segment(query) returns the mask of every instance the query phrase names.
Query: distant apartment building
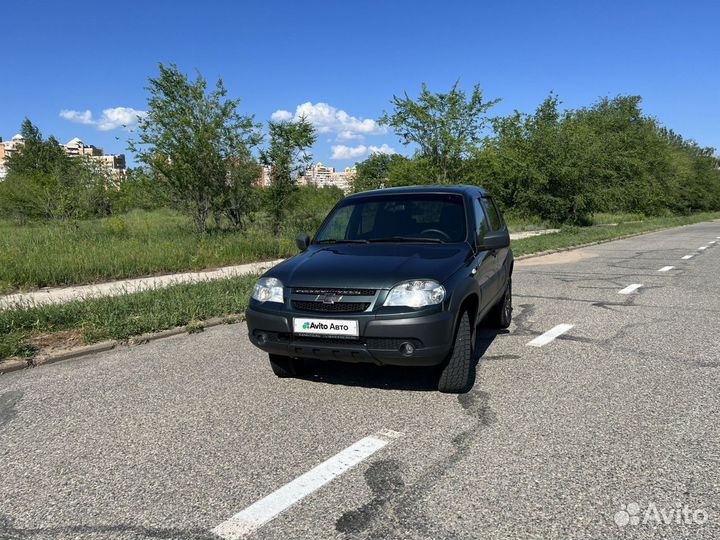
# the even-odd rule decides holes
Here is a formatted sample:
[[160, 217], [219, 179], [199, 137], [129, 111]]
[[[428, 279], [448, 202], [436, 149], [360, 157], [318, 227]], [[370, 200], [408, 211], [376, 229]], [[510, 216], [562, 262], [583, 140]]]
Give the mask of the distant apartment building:
[[116, 180], [125, 175], [126, 165], [125, 154], [105, 154], [102, 148], [96, 147], [92, 145], [86, 145], [83, 141], [76, 137], [71, 140], [63, 146], [66, 154], [72, 157], [85, 157], [100, 163], [106, 173], [112, 178]]
[[7, 158], [8, 158], [22, 146], [24, 142], [23, 137], [19, 134], [14, 135], [10, 141], [4, 141], [0, 137], [0, 182], [4, 179], [7, 173], [7, 170], [5, 166]]
[[[115, 155], [111, 154], [105, 154], [102, 148], [99, 148], [92, 145], [86, 145], [83, 141], [78, 138], [74, 138], [66, 144], [62, 146], [66, 154], [71, 157], [84, 157], [98, 162], [106, 173], [114, 180], [121, 178], [125, 174], [126, 168], [126, 162], [124, 154]], [[0, 180], [3, 180], [7, 174], [7, 170], [5, 166], [7, 158], [15, 152], [19, 150], [24, 144], [24, 139], [20, 134], [16, 134], [10, 141], [3, 141], [0, 137]]]
[[261, 168], [261, 174], [256, 183], [257, 187], [268, 187], [271, 182], [271, 176], [272, 168], [264, 164]]
[[318, 187], [325, 187], [334, 186], [340, 188], [346, 193], [351, 190], [351, 183], [356, 174], [356, 169], [348, 167], [342, 172], [336, 171], [334, 167], [328, 167], [319, 162], [311, 166], [306, 173], [306, 174], [298, 178], [298, 185], [310, 185]]
[[[297, 184], [304, 186], [326, 187], [333, 186], [340, 188], [346, 193], [352, 189], [351, 183], [356, 174], [356, 169], [348, 167], [344, 171], [340, 172], [336, 171], [334, 167], [328, 167], [319, 162], [310, 167], [305, 174], [297, 178]], [[262, 166], [260, 175], [254, 184], [259, 187], [268, 187], [271, 183], [272, 168], [269, 166]]]

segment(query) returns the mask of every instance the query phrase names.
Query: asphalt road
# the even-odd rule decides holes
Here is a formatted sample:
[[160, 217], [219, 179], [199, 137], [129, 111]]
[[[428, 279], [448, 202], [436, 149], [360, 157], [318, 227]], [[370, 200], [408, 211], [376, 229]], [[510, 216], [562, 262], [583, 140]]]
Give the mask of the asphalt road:
[[[315, 375], [302, 380], [280, 380], [273, 377], [264, 355], [249, 345], [243, 325], [226, 326], [0, 377], [0, 539], [218, 539], [212, 529], [355, 443], [375, 434], [388, 443], [252, 532], [246, 538], [706, 538], [720, 538], [720, 223], [713, 222], [646, 235], [516, 265], [514, 323], [507, 333], [479, 332], [477, 348], [481, 353], [473, 391], [461, 396], [437, 394], [429, 371], [317, 363]], [[526, 344], [560, 323], [574, 326], [540, 348]], [[628, 294], [618, 293], [633, 283], [643, 285]]]

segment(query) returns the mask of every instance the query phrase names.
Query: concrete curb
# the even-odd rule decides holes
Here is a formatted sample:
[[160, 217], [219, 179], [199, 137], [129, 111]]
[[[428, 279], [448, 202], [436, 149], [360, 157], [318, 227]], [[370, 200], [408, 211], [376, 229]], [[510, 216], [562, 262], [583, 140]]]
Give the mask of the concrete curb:
[[19, 370], [24, 369], [31, 366], [28, 360], [19, 359], [15, 358], [11, 358], [0, 362], [0, 374], [8, 373]]
[[133, 337], [126, 342], [115, 340], [109, 340], [97, 343], [57, 351], [37, 356], [31, 359], [22, 359], [12, 358], [0, 362], [0, 375], [23, 369], [52, 364], [66, 360], [78, 358], [96, 353], [108, 351], [120, 346], [131, 347], [178, 335], [200, 332], [205, 329], [225, 324], [235, 324], [244, 320], [244, 316], [239, 314], [217, 317], [180, 327], [173, 328], [153, 333], [148, 333]]
[[37, 356], [32, 359], [31, 364], [34, 367], [50, 364], [69, 359], [71, 359], [90, 354], [107, 351], [115, 348], [120, 343], [114, 339], [106, 341], [68, 349], [56, 351], [46, 354]]

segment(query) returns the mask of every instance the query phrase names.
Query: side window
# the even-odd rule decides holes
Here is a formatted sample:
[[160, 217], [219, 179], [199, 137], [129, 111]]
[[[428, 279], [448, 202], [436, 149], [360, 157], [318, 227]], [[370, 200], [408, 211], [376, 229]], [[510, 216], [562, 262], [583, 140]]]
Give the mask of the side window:
[[480, 199], [474, 199], [474, 209], [476, 218], [477, 230], [477, 235], [478, 239], [482, 239], [489, 230], [488, 221], [487, 217], [486, 212]]
[[491, 230], [495, 231], [501, 229], [503, 225], [499, 212], [493, 200], [489, 197], [483, 197], [482, 202], [485, 209], [489, 218]]

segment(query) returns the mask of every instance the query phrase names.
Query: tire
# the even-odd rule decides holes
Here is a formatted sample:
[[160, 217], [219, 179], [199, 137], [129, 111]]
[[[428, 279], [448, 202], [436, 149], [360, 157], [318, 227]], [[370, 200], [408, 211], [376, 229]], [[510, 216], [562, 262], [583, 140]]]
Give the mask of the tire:
[[456, 330], [453, 348], [447, 360], [443, 366], [438, 381], [438, 391], [446, 393], [462, 393], [468, 391], [471, 381], [472, 360], [473, 352], [472, 331], [469, 314], [466, 310], [462, 314]]
[[512, 280], [509, 276], [507, 285], [503, 295], [496, 305], [489, 311], [487, 318], [487, 323], [489, 327], [500, 329], [505, 329], [510, 326], [512, 318]]
[[296, 377], [301, 374], [304, 363], [302, 359], [295, 358], [273, 354], [269, 354], [269, 360], [272, 370], [277, 377], [282, 378], [287, 378]]

